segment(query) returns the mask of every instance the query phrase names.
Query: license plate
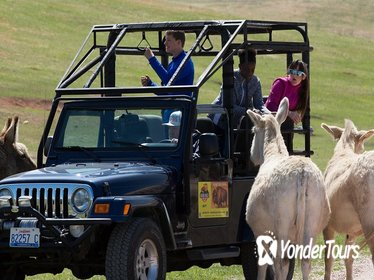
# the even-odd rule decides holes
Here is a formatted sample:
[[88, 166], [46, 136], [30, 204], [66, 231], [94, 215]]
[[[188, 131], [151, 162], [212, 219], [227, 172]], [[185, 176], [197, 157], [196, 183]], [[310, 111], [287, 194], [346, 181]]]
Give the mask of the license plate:
[[33, 248], [38, 248], [40, 245], [40, 232], [39, 228], [11, 228], [10, 233], [10, 242], [9, 240], [10, 247], [14, 247]]

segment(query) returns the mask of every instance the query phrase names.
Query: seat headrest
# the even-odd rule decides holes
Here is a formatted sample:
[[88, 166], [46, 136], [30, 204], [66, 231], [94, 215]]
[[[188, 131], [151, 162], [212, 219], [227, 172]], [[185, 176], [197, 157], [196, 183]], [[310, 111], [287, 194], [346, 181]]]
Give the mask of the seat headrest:
[[139, 116], [134, 114], [122, 114], [120, 118], [120, 119], [124, 121], [125, 125], [130, 125], [136, 123], [140, 122], [139, 121]]
[[201, 156], [204, 157], [208, 157], [217, 155], [219, 152], [219, 147], [218, 138], [216, 134], [214, 133], [202, 133], [199, 139], [199, 151]]
[[215, 127], [213, 122], [210, 118], [206, 117], [199, 117], [197, 120], [196, 125], [196, 129], [201, 133], [211, 133], [215, 132]]

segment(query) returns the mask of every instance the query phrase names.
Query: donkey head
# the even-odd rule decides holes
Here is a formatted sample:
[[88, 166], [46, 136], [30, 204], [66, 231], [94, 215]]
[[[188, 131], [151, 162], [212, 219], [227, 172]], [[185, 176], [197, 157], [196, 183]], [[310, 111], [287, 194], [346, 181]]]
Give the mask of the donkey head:
[[[358, 131], [352, 121], [347, 119], [345, 122], [345, 129], [335, 126], [328, 125], [324, 123], [321, 124], [321, 127], [331, 135], [333, 139], [339, 141], [343, 147], [350, 147], [355, 153], [359, 154], [364, 152], [364, 143], [371, 138], [374, 134], [374, 129], [366, 131], [367, 130], [362, 130]], [[337, 147], [341, 147], [338, 144]]]
[[25, 171], [31, 170], [36, 168], [35, 164], [28, 153], [26, 146], [23, 144], [18, 142], [18, 116], [8, 119], [4, 127], [0, 133], [0, 179], [2, 179], [13, 174], [19, 173]]
[[[251, 158], [252, 162], [256, 165], [261, 165], [264, 161], [264, 155], [266, 148], [269, 153], [285, 154], [288, 155], [287, 150], [280, 132], [280, 125], [284, 122], [288, 114], [289, 102], [286, 97], [282, 99], [275, 117], [270, 114], [261, 115], [251, 110], [247, 110], [247, 113], [252, 121], [254, 125], [253, 132], [254, 130], [254, 136], [251, 148]], [[274, 145], [269, 144], [273, 143]]]

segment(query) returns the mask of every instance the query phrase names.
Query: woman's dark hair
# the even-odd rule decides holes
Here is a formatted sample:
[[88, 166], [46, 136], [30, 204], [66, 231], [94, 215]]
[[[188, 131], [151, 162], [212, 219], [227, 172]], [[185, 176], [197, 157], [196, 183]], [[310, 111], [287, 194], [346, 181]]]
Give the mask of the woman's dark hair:
[[308, 68], [307, 64], [300, 60], [295, 60], [289, 65], [289, 69], [293, 69], [301, 71], [305, 73], [305, 79], [302, 80], [300, 90], [300, 98], [296, 109], [301, 113], [301, 117], [303, 117], [305, 113], [308, 102], [309, 96], [309, 81]]

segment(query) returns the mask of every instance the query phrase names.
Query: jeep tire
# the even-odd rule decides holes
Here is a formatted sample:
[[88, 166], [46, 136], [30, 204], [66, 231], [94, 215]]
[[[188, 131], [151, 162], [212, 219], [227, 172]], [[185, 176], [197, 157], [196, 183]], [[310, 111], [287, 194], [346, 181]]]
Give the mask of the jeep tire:
[[152, 220], [145, 218], [136, 218], [125, 224], [117, 224], [112, 232], [109, 240], [106, 254], [105, 273], [107, 279], [142, 279], [155, 280], [160, 279], [162, 280], [166, 278], [166, 249], [162, 235], [157, 225]]
[[[243, 272], [246, 280], [256, 280], [258, 271], [257, 262], [258, 262], [257, 255], [256, 251], [257, 251], [255, 242], [250, 242], [242, 245], [241, 248], [241, 260]], [[287, 280], [292, 280], [294, 272], [295, 264], [295, 258], [289, 260], [289, 270], [287, 276]], [[275, 278], [274, 271], [274, 266], [268, 266], [266, 273], [266, 280], [272, 280]]]
[[[255, 242], [250, 242], [242, 244], [241, 248], [241, 252], [240, 254], [243, 272], [243, 274], [246, 280], [257, 280], [258, 268], [257, 264], [258, 262], [256, 251], [257, 251]], [[266, 280], [273, 280], [274, 278], [274, 273], [273, 268], [272, 266], [268, 266], [266, 274]]]

